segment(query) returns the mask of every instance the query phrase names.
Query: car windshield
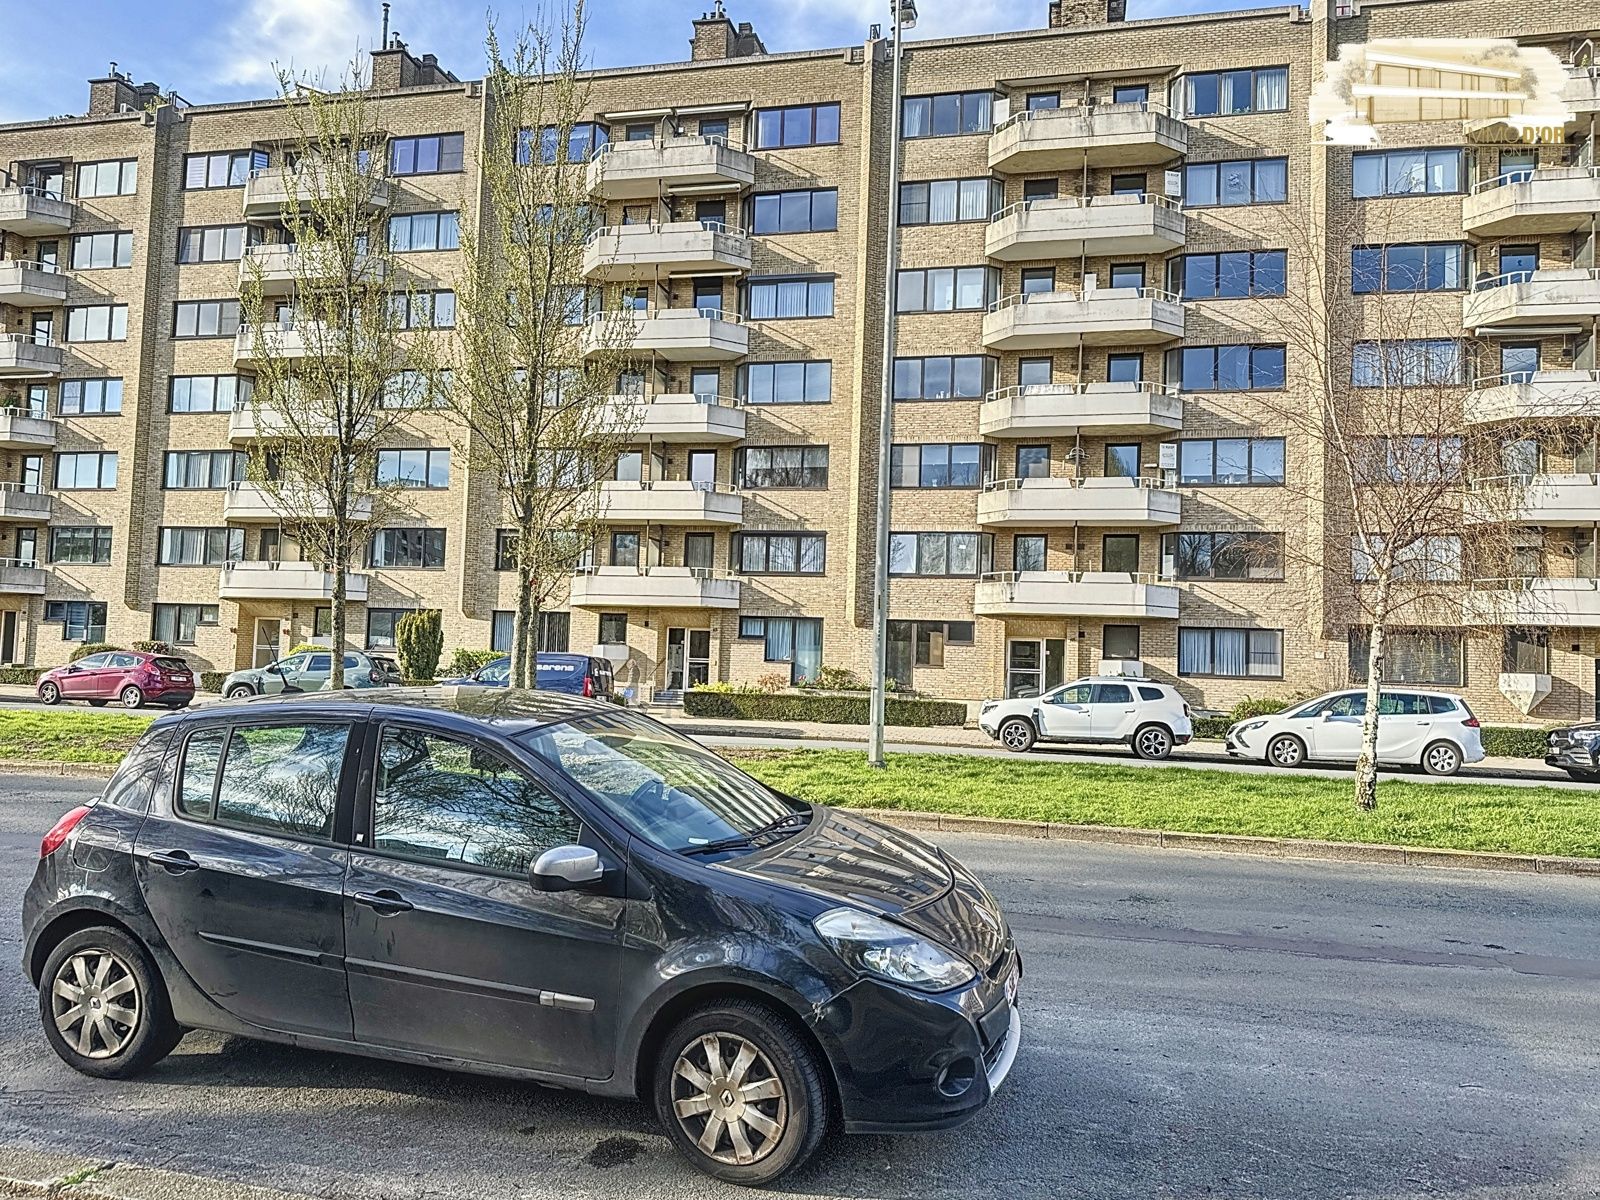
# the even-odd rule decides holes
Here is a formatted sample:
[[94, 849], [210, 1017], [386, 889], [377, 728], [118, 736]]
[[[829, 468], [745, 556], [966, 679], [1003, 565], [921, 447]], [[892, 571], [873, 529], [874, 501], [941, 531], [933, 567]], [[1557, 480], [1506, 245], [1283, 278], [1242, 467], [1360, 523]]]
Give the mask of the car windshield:
[[522, 742], [597, 798], [624, 825], [661, 848], [696, 853], [699, 848], [731, 839], [745, 849], [744, 838], [807, 809], [774, 793], [707, 750], [648, 719], [625, 712], [581, 717], [535, 730], [521, 737]]

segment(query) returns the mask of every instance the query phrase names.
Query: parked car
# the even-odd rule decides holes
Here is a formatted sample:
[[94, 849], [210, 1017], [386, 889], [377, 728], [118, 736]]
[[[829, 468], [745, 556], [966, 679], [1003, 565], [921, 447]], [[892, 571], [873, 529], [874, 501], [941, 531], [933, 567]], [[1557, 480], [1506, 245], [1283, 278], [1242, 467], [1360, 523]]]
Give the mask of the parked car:
[[[1252, 718], [1234, 724], [1225, 734], [1228, 754], [1292, 768], [1310, 760], [1353, 761], [1359, 756], [1367, 698], [1365, 690], [1334, 691], [1278, 714]], [[1447, 693], [1411, 690], [1380, 693], [1378, 757], [1382, 763], [1422, 766], [1431, 775], [1454, 775], [1462, 765], [1482, 761], [1484, 754], [1479, 723], [1464, 699]]]
[[1549, 731], [1548, 746], [1544, 761], [1548, 765], [1562, 769], [1575, 779], [1586, 781], [1600, 781], [1600, 722], [1588, 722]]
[[51, 705], [67, 700], [84, 700], [94, 706], [103, 706], [114, 701], [128, 708], [139, 708], [147, 703], [175, 707], [191, 703], [195, 690], [195, 675], [185, 660], [168, 654], [118, 650], [93, 654], [43, 673], [37, 680], [36, 691], [41, 702]]
[[870, 1133], [949, 1129], [985, 1108], [1012, 1068], [1022, 1036], [1016, 997], [1023, 966], [1003, 913], [983, 884], [947, 853], [897, 829], [776, 793], [690, 739], [640, 713], [562, 693], [464, 688], [442, 699], [438, 690], [348, 691], [207, 706], [155, 720], [94, 803], [70, 811], [47, 835], [23, 908], [25, 972], [37, 987], [44, 1036], [61, 1060], [86, 1075], [122, 1079], [150, 1068], [195, 1027], [287, 1044], [508, 1076], [650, 1102], [677, 1148], [700, 1169], [735, 1184], [767, 1184], [811, 1157], [831, 1127]]
[[[222, 687], [222, 696], [234, 699], [255, 695], [313, 692], [325, 688], [331, 675], [331, 651], [300, 651], [262, 667], [235, 671], [227, 676]], [[352, 688], [364, 688], [396, 686], [404, 683], [403, 673], [394, 659], [370, 653], [347, 651], [344, 656], [345, 686]]]
[[[562, 692], [594, 698], [614, 699], [614, 672], [607, 659], [586, 655], [555, 652], [541, 652], [537, 657], [535, 677], [537, 690]], [[508, 655], [485, 664], [468, 676], [442, 680], [440, 684], [503, 687], [509, 686], [511, 661]]]
[[1137, 677], [1083, 677], [1034, 697], [988, 700], [982, 705], [978, 722], [980, 729], [1012, 751], [1028, 751], [1036, 742], [1119, 743], [1129, 745], [1137, 755], [1147, 759], [1165, 759], [1174, 747], [1192, 740], [1191, 710], [1174, 688]]

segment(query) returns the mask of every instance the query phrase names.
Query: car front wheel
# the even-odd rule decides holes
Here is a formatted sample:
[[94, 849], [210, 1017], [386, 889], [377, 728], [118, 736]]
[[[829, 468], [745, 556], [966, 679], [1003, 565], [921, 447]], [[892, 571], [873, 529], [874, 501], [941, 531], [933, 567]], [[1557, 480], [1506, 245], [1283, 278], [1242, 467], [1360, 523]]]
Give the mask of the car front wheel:
[[173, 1017], [163, 982], [143, 946], [121, 930], [105, 926], [92, 926], [69, 935], [49, 954], [40, 977], [39, 1004], [46, 1037], [56, 1054], [80, 1073], [103, 1078], [125, 1078], [143, 1072], [171, 1052], [183, 1034]]
[[1600, 773], [1592, 771], [1574, 768], [1566, 768], [1566, 772], [1572, 779], [1582, 782], [1595, 782], [1600, 779]]
[[654, 1071], [654, 1098], [657, 1114], [677, 1148], [700, 1170], [724, 1181], [745, 1186], [767, 1185], [808, 1160], [820, 1145], [830, 1125], [830, 1098], [816, 1053], [788, 1021], [764, 1005], [746, 1001], [730, 1001], [700, 1010], [678, 1025], [664, 1041]]
[[1439, 776], [1448, 776], [1456, 774], [1462, 765], [1462, 755], [1456, 744], [1446, 741], [1440, 741], [1429, 745], [1425, 750], [1422, 757], [1422, 765], [1428, 774]]
[[1030, 750], [1036, 741], [1036, 733], [1033, 724], [1024, 718], [1011, 718], [1002, 723], [998, 731], [998, 740], [1006, 749], [1018, 752]]
[[58, 685], [53, 682], [47, 681], [39, 686], [39, 697], [43, 704], [54, 705], [60, 702], [61, 694]]
[[225, 698], [235, 700], [247, 698], [254, 694], [254, 691], [248, 684], [240, 684], [230, 687], [225, 693]]
[[1132, 741], [1134, 751], [1141, 758], [1149, 760], [1159, 760], [1167, 758], [1173, 749], [1173, 736], [1166, 727], [1158, 725], [1147, 725], [1137, 730]]
[[1285, 734], [1272, 738], [1267, 747], [1266, 758], [1269, 763], [1282, 767], [1296, 767], [1304, 762], [1306, 754], [1304, 744], [1296, 736]]

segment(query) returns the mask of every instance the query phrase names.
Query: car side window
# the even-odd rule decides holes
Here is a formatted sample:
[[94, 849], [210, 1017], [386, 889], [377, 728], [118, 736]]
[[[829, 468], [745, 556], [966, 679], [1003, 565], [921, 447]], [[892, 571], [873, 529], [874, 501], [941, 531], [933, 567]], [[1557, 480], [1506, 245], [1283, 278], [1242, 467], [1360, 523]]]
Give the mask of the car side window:
[[1155, 687], [1140, 686], [1138, 689], [1140, 699], [1144, 701], [1159, 701], [1163, 699], [1163, 695], [1160, 689]]
[[326, 839], [332, 837], [335, 810], [350, 731], [348, 723], [311, 723], [289, 725], [233, 726], [228, 740], [217, 791], [215, 819], [277, 833]]
[[490, 664], [481, 669], [478, 677], [481, 682], [500, 682], [508, 680], [510, 671], [510, 661], [503, 661]]
[[211, 728], [194, 731], [188, 738], [184, 749], [176, 803], [177, 810], [188, 817], [209, 818], [211, 811], [217, 770], [227, 732], [226, 728]]
[[331, 671], [331, 654], [314, 654], [309, 657], [309, 664], [303, 669], [310, 673], [323, 673]]
[[1364, 716], [1366, 707], [1366, 695], [1362, 693], [1353, 693], [1339, 696], [1330, 701], [1323, 711], [1334, 716]]
[[140, 661], [135, 655], [123, 653], [109, 655], [109, 666], [118, 669], [129, 669], [138, 665]]
[[358, 656], [351, 654], [345, 654], [343, 661], [343, 666], [346, 671], [359, 669], [361, 664]]
[[1130, 689], [1127, 685], [1119, 684], [1094, 684], [1093, 702], [1097, 704], [1127, 704], [1132, 702], [1132, 694]]
[[1454, 699], [1444, 696], [1430, 696], [1425, 698], [1427, 702], [1427, 711], [1434, 715], [1443, 715], [1452, 714], [1457, 711], [1457, 704]]
[[1403, 693], [1385, 693], [1380, 696], [1379, 709], [1380, 716], [1405, 716], [1424, 715], [1429, 711], [1425, 698], [1413, 694]]
[[1078, 684], [1063, 689], [1052, 697], [1051, 702], [1061, 704], [1086, 704], [1090, 702], [1092, 691], [1090, 684]]
[[98, 669], [105, 666], [107, 660], [110, 656], [106, 654], [96, 654], [87, 656], [77, 661], [76, 666], [81, 669]]
[[167, 752], [171, 736], [169, 730], [155, 730], [144, 737], [134, 746], [109, 782], [101, 800], [102, 804], [134, 812], [147, 812], [153, 787], [161, 775], [168, 757]]
[[281, 660], [276, 664], [284, 673], [298, 673], [305, 669], [308, 656], [304, 654], [296, 654]]
[[402, 726], [383, 727], [372, 813], [373, 848], [416, 857], [454, 862], [520, 875], [527, 872], [536, 858], [547, 849], [576, 842], [581, 829], [577, 817], [544, 785], [495, 753], [473, 743]]

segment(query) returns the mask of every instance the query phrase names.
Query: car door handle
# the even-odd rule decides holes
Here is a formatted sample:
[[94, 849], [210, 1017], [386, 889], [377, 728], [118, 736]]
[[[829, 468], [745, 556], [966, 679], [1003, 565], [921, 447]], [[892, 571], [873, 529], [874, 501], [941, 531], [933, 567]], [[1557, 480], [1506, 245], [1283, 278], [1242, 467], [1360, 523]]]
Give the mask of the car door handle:
[[355, 892], [352, 898], [358, 904], [371, 908], [381, 916], [388, 916], [412, 910], [415, 906], [392, 889], [382, 889], [375, 892]]
[[187, 852], [179, 850], [153, 852], [149, 856], [149, 862], [162, 868], [172, 875], [180, 875], [199, 869], [199, 865]]

